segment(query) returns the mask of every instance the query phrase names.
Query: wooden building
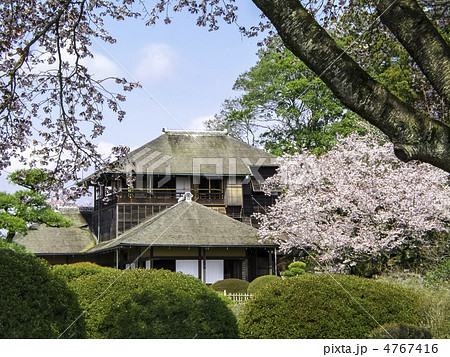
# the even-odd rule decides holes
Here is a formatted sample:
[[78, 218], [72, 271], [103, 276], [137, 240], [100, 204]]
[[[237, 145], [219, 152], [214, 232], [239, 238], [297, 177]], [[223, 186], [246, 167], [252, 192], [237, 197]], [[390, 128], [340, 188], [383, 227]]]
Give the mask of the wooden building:
[[274, 156], [231, 137], [224, 132], [193, 132], [164, 130], [160, 137], [133, 151], [126, 158], [114, 164], [114, 169], [93, 175], [83, 180], [80, 184], [94, 187], [94, 208], [78, 211], [74, 209], [60, 211], [64, 216], [70, 214], [75, 223], [74, 227], [62, 228], [38, 227], [25, 236], [19, 236], [14, 240], [26, 246], [29, 250], [55, 264], [89, 261], [121, 269], [138, 268], [163, 268], [192, 275], [209, 284], [225, 278], [237, 278], [251, 281], [261, 275], [276, 274], [276, 245], [259, 242], [252, 214], [263, 210], [275, 200], [277, 194], [265, 195], [261, 189], [261, 184], [265, 178], [274, 174], [276, 169]]
[[116, 268], [162, 268], [181, 272], [192, 275], [209, 284], [225, 278], [236, 278], [250, 281], [260, 275], [275, 274], [276, 258], [276, 246], [269, 243], [262, 244], [258, 242], [257, 230], [252, 226], [245, 224], [207, 207], [187, 199], [172, 206], [159, 214], [129, 230], [117, 238], [102, 242], [89, 250], [88, 254], [96, 256], [96, 261], [104, 266], [113, 262]]
[[277, 167], [274, 156], [266, 152], [227, 135], [226, 131], [204, 131], [200, 132], [180, 131], [170, 131], [164, 129], [162, 135], [132, 152], [115, 165], [114, 169], [93, 175], [83, 180], [81, 184], [94, 187], [94, 209], [91, 217], [87, 217], [92, 230], [100, 242], [119, 237], [123, 233], [154, 215], [175, 204], [180, 196], [187, 192], [191, 192], [195, 201], [248, 224], [257, 224], [250, 218], [254, 212], [262, 212], [275, 201], [276, 195], [268, 196], [262, 192], [261, 185], [265, 178], [273, 175]]

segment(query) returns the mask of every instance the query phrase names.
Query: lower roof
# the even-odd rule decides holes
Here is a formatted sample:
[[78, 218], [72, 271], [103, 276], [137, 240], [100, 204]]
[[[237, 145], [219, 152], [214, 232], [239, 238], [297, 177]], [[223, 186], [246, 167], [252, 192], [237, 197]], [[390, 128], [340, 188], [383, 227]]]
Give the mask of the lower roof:
[[112, 250], [127, 246], [159, 246], [182, 247], [274, 247], [274, 244], [260, 244], [257, 232], [255, 228], [195, 202], [182, 201], [165, 210], [149, 220], [127, 231], [115, 239], [103, 242], [90, 249], [87, 253], [91, 253]]
[[50, 227], [43, 224], [32, 226], [26, 235], [18, 234], [14, 237], [14, 242], [24, 246], [29, 251], [36, 254], [55, 255], [61, 255], [82, 253], [95, 246], [96, 241], [78, 207], [60, 208], [59, 213], [73, 222], [73, 227], [63, 228]]

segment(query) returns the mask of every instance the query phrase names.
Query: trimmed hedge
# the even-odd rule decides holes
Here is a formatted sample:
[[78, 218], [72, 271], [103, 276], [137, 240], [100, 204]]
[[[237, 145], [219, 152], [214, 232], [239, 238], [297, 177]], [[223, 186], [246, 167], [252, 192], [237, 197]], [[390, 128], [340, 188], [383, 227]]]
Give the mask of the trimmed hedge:
[[16, 339], [31, 338], [58, 338], [70, 326], [61, 338], [82, 338], [86, 337], [84, 317], [80, 316], [82, 312], [74, 292], [70, 289], [65, 281], [53, 273], [48, 263], [29, 254], [22, 254], [9, 249], [0, 249], [0, 338]]
[[245, 294], [247, 291], [249, 284], [249, 282], [243, 280], [231, 278], [230, 279], [226, 279], [218, 281], [211, 285], [212, 289], [218, 292], [223, 292], [225, 289], [227, 293], [240, 293]]
[[248, 294], [255, 294], [261, 290], [263, 288], [269, 284], [274, 281], [279, 281], [281, 278], [277, 276], [273, 275], [264, 275], [266, 276], [261, 276], [253, 280], [249, 285], [247, 291]]
[[240, 317], [240, 326], [241, 336], [247, 338], [367, 338], [373, 329], [382, 324], [395, 322], [417, 324], [421, 316], [420, 305], [420, 296], [411, 290], [374, 280], [361, 278], [354, 276], [319, 274], [306, 274], [272, 283], [247, 303]]
[[151, 270], [135, 269], [126, 271], [107, 271], [92, 275], [86, 275], [73, 280], [71, 284], [77, 292], [82, 306], [89, 309], [86, 314], [87, 332], [89, 338], [238, 338], [238, 332], [236, 319], [226, 304], [219, 296], [200, 281], [190, 276], [165, 270]]
[[94, 263], [88, 262], [81, 262], [77, 263], [60, 265], [54, 265], [52, 268], [56, 274], [64, 278], [69, 282], [76, 278], [86, 275], [91, 275], [101, 273], [107, 271], [115, 270], [114, 268], [104, 267]]
[[390, 324], [386, 324], [377, 328], [370, 333], [369, 338], [374, 339], [388, 339], [392, 338], [397, 339], [431, 339], [432, 337], [431, 333], [426, 328], [420, 327], [414, 325], [401, 323], [394, 323]]

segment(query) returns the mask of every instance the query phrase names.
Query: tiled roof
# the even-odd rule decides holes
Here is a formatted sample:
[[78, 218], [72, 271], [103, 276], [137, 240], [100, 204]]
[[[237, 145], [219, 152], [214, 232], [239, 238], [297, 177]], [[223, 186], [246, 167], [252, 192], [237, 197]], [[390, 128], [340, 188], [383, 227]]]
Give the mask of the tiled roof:
[[[154, 174], [203, 175], [219, 176], [238, 175], [251, 175], [250, 166], [276, 166], [275, 161], [276, 157], [266, 152], [227, 135], [226, 132], [212, 132], [204, 131], [200, 132], [188, 131], [164, 131], [161, 136], [131, 152], [120, 163], [112, 172], [129, 172]], [[90, 176], [83, 181], [89, 182]]]
[[202, 247], [255, 247], [274, 246], [270, 244], [262, 244], [258, 242], [257, 229], [227, 216], [212, 209], [194, 202], [182, 201], [164, 211], [147, 221], [131, 229], [115, 239], [101, 243], [89, 250], [88, 253], [114, 249], [120, 246], [179, 246]]
[[72, 220], [74, 226], [66, 228], [61, 228], [49, 227], [43, 224], [37, 226], [30, 229], [26, 235], [17, 234], [13, 242], [26, 246], [27, 250], [36, 254], [60, 254], [81, 253], [95, 246], [95, 239], [90, 230], [87, 223], [80, 212], [79, 208], [74, 207], [62, 208], [59, 211], [60, 214]]

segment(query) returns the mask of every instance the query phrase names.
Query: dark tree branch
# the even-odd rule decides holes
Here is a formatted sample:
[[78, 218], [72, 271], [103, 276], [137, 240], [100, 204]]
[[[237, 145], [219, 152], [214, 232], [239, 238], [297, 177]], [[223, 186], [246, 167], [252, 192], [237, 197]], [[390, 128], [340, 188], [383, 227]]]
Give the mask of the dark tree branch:
[[[70, 0], [61, 3], [61, 7], [56, 13], [54, 17], [48, 21], [44, 27], [34, 35], [32, 39], [21, 49], [19, 53], [19, 57], [16, 62], [12, 69], [8, 73], [10, 79], [10, 83], [15, 82], [15, 77], [18, 70], [20, 69], [27, 59], [29, 54], [30, 48], [40, 39], [59, 21], [61, 17], [67, 10], [71, 3]], [[14, 98], [15, 91], [11, 91], [11, 98], [7, 101], [0, 103], [0, 114], [13, 102]]]
[[379, 0], [377, 6], [381, 20], [393, 33], [402, 44], [417, 64], [436, 90], [444, 99], [448, 107], [450, 107], [450, 48], [444, 39], [433, 25], [415, 0], [396, 0], [393, 5], [393, 0]]
[[434, 120], [404, 103], [390, 92], [387, 88], [376, 81], [339, 47], [336, 43], [308, 12], [302, 5], [299, 0], [252, 0], [269, 19], [275, 27], [286, 46], [323, 80], [338, 98], [349, 108], [384, 132], [394, 144], [396, 154], [399, 159], [406, 161], [415, 159], [429, 163], [450, 172], [450, 128], [444, 124]]

